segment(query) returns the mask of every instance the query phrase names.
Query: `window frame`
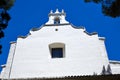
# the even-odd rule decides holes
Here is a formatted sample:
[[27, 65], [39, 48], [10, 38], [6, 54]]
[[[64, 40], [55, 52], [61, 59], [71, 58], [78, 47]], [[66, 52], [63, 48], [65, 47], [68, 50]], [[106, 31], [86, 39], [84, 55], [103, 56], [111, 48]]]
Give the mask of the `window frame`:
[[51, 58], [55, 58], [53, 57], [52, 56], [52, 49], [55, 48], [62, 48], [62, 52], [63, 50], [62, 55], [64, 56], [60, 57], [55, 57], [58, 58], [65, 58], [65, 44], [64, 43], [60, 43], [56, 42], [58, 43], [53, 43], [49, 44], [49, 49], [51, 57]]

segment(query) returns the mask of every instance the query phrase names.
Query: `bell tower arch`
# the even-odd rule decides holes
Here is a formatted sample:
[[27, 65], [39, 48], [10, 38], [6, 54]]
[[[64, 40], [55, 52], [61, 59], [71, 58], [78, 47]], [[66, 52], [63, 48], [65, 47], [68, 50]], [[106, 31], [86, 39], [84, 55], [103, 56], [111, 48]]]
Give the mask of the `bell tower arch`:
[[65, 24], [69, 24], [68, 20], [67, 22], [65, 18], [66, 16], [66, 14], [63, 9], [60, 13], [58, 9], [57, 8], [55, 12], [54, 12], [51, 10], [48, 16], [49, 16], [49, 20], [48, 21], [45, 25], [56, 25]]

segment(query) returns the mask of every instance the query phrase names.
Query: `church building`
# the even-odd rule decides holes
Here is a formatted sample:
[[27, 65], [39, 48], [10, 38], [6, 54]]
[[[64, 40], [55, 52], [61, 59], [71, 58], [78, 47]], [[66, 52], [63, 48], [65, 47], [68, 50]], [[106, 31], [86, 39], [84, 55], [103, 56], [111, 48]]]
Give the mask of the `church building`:
[[66, 18], [66, 14], [63, 9], [61, 12], [57, 9], [55, 12], [51, 11], [50, 12], [48, 16], [49, 16], [49, 21], [44, 24], [38, 28], [34, 28], [30, 30], [27, 36], [19, 36], [16, 42], [11, 42], [11, 45], [7, 62], [5, 65], [2, 65], [2, 71], [0, 76], [2, 80], [6, 79], [9, 80], [30, 80], [47, 79], [64, 78], [72, 76], [72, 77], [79, 76], [86, 76], [101, 75], [105, 75], [120, 74], [120, 62], [116, 61], [110, 61], [108, 58], [106, 48], [104, 43], [105, 39], [104, 37], [99, 37], [97, 33], [96, 32], [90, 33], [89, 34], [83, 26], [79, 27], [77, 27], [67, 21], [66, 22], [65, 16]]

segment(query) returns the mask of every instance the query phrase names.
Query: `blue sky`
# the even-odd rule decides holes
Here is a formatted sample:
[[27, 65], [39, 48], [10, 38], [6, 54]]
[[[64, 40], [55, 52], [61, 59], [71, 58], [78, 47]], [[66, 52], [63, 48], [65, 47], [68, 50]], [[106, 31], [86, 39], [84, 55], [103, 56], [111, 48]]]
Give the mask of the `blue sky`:
[[[11, 16], [11, 20], [9, 22], [9, 26], [4, 30], [5, 34], [5, 36], [2, 40], [1, 38], [1, 43], [3, 46], [3, 50], [2, 48], [3, 53], [1, 54], [0, 55], [0, 65], [5, 64], [7, 59], [10, 46], [10, 41], [16, 41], [18, 36], [21, 35], [27, 35], [30, 29], [34, 27], [39, 27], [43, 24], [48, 21], [48, 14], [50, 11], [51, 10], [55, 11], [57, 8], [61, 11], [63, 8], [67, 15], [66, 17], [67, 21], [68, 21], [74, 25], [79, 27], [80, 26], [84, 26], [88, 32], [98, 32], [98, 35], [106, 38], [105, 43], [109, 59], [112, 60], [119, 60], [120, 62], [120, 17], [118, 18], [113, 18], [106, 16], [104, 16], [101, 12], [101, 4], [88, 3], [84, 3], [84, 0], [16, 0], [15, 5], [8, 11]], [[0, 70], [1, 72], [1, 67]]]

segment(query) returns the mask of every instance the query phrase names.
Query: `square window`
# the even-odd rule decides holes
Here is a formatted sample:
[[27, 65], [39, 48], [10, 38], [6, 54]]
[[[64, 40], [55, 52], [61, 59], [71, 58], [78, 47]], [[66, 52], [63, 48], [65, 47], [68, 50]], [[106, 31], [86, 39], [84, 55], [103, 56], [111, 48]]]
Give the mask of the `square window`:
[[52, 54], [52, 58], [63, 58], [63, 48], [52, 48], [51, 52]]

